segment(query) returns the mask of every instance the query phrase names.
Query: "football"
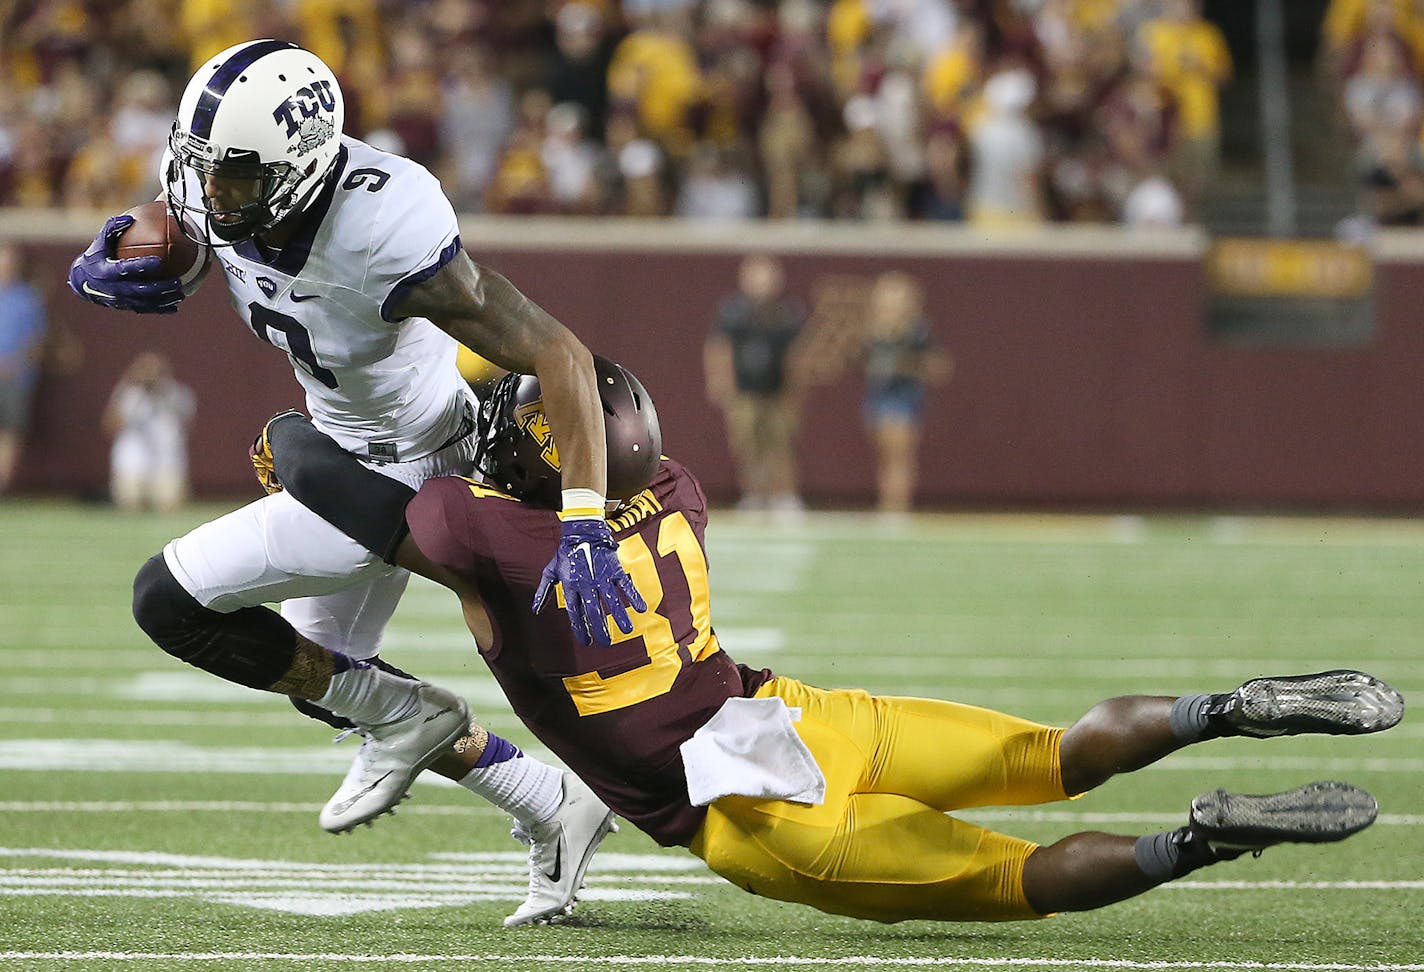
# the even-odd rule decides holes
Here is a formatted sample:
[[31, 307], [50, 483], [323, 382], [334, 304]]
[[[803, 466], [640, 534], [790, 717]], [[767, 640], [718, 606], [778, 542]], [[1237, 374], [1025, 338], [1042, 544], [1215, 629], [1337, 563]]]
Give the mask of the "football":
[[126, 214], [134, 217], [134, 223], [119, 237], [115, 252], [115, 259], [154, 256], [162, 258], [158, 268], [150, 275], [156, 279], [177, 278], [182, 282], [184, 293], [189, 295], [195, 291], [207, 269], [210, 248], [190, 238], [182, 229], [163, 200], [155, 200], [130, 209]]

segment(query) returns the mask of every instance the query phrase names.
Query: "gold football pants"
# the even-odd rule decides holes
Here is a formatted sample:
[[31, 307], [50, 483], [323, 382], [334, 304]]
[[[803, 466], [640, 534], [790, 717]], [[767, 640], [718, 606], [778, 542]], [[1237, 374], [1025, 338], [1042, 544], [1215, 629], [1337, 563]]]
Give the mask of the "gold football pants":
[[959, 920], [1010, 920], [1042, 917], [1029, 906], [1022, 889], [1023, 864], [1038, 845], [957, 820], [945, 811], [988, 805], [1024, 805], [1067, 799], [1061, 780], [1059, 745], [1063, 731], [981, 708], [937, 700], [873, 696], [861, 690], [822, 690], [779, 676], [759, 689], [757, 697], [777, 696], [803, 713], [795, 728], [816, 759], [827, 780], [826, 802], [817, 806], [736, 796], [715, 800], [690, 847], [714, 872], [754, 894], [807, 904], [827, 912], [888, 922], [910, 919]]

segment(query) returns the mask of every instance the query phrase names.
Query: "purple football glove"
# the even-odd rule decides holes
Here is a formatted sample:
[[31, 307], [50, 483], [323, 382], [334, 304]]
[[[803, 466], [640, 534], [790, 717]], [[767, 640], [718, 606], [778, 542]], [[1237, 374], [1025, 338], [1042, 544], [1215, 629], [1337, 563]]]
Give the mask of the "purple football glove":
[[162, 261], [158, 255], [117, 260], [113, 258], [118, 238], [135, 220], [130, 214], [109, 217], [93, 242], [71, 265], [68, 279], [70, 288], [80, 297], [93, 303], [115, 309], [147, 313], [171, 314], [176, 312], [178, 305], [184, 298], [181, 282], [176, 279], [143, 279], [144, 274], [154, 272]]
[[547, 595], [556, 583], [562, 585], [570, 624], [581, 644], [588, 645], [593, 642], [606, 647], [611, 643], [606, 617], [610, 615], [621, 632], [629, 633], [634, 629], [624, 603], [638, 611], [646, 611], [646, 604], [619, 562], [616, 545], [605, 519], [598, 517], [565, 519], [562, 524], [562, 539], [553, 559], [543, 572], [532, 606], [535, 613], [539, 612]]

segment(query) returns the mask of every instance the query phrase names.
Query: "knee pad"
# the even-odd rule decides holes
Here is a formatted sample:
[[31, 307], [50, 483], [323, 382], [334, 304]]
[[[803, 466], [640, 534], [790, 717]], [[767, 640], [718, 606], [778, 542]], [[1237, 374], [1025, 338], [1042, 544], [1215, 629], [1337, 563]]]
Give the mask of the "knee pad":
[[230, 681], [258, 689], [268, 689], [291, 668], [296, 646], [296, 631], [275, 612], [258, 606], [223, 614], [202, 606], [181, 586], [168, 567], [161, 553], [149, 559], [140, 569], [134, 580], [133, 613], [137, 624], [162, 650], [186, 663]]

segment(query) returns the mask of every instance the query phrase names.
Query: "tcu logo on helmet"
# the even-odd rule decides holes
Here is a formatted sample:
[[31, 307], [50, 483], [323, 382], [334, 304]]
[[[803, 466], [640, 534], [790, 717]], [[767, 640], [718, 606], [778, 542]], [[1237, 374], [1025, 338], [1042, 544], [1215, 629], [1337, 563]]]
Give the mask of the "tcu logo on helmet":
[[[329, 80], [317, 80], [300, 88], [278, 106], [273, 112], [274, 120], [285, 125], [288, 139], [303, 130], [303, 144], [307, 139], [307, 133], [313, 126], [306, 122], [321, 112], [334, 113], [337, 104]], [[327, 120], [326, 127], [330, 129], [332, 124]]]

